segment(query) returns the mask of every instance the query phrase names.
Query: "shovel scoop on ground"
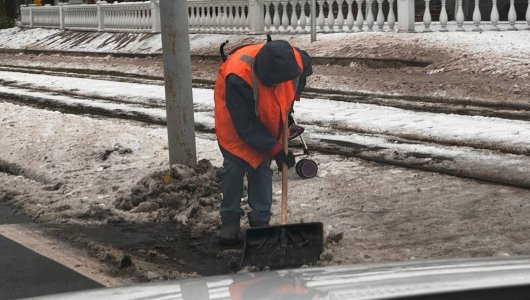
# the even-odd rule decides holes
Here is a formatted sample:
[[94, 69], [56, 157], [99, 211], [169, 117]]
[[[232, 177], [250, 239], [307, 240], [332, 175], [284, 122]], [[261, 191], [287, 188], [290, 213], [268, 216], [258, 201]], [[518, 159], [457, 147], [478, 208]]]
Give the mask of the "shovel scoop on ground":
[[[287, 198], [288, 176], [288, 167], [284, 163], [282, 170], [281, 224], [267, 227], [255, 228], [246, 229], [244, 252], [241, 267], [254, 266], [262, 269], [267, 266], [273, 269], [299, 267], [303, 265], [312, 264], [316, 263], [320, 258], [323, 248], [323, 225], [321, 222], [292, 224], [288, 224], [287, 217]], [[284, 152], [288, 153], [287, 145], [288, 129], [285, 123], [283, 132]]]
[[247, 229], [242, 266], [254, 266], [262, 269], [267, 266], [272, 269], [287, 268], [293, 268], [316, 263], [319, 259], [322, 252], [323, 244], [323, 224], [319, 222], [310, 223], [277, 225], [267, 227]]

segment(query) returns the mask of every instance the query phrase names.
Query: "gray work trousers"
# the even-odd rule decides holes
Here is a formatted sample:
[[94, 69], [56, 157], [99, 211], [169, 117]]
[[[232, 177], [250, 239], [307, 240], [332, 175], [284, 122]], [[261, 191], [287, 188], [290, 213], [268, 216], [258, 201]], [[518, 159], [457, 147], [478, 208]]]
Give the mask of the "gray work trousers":
[[269, 224], [271, 214], [270, 213], [272, 202], [272, 171], [270, 168], [270, 161], [267, 157], [257, 169], [253, 169], [250, 165], [239, 159], [235, 159], [224, 156], [222, 176], [223, 194], [223, 199], [220, 209], [221, 219], [224, 224], [239, 224], [243, 211], [240, 204], [241, 199], [243, 196], [244, 178], [246, 175], [248, 182], [248, 202], [251, 209], [248, 215], [250, 226], [261, 226], [265, 224]]

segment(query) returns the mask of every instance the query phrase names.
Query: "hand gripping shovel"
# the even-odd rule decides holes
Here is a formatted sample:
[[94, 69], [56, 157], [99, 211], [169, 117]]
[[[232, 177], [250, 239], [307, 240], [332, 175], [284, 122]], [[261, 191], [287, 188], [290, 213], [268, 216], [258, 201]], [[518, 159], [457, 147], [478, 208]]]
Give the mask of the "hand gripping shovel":
[[[323, 248], [323, 225], [321, 222], [292, 224], [288, 224], [287, 209], [288, 167], [284, 164], [282, 168], [281, 223], [281, 224], [267, 227], [251, 228], [246, 230], [243, 258], [240, 266], [254, 266], [262, 269], [267, 266], [273, 269], [298, 267], [303, 265], [316, 263], [319, 259]], [[288, 127], [285, 123], [283, 133], [283, 142], [285, 154], [288, 152]]]

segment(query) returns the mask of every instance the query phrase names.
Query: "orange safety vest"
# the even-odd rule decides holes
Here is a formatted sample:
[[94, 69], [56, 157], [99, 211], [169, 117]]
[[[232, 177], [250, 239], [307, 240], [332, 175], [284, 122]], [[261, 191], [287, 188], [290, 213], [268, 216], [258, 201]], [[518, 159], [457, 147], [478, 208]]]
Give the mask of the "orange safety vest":
[[[234, 125], [229, 112], [226, 106], [226, 77], [231, 74], [235, 74], [244, 80], [247, 84], [253, 88], [256, 107], [255, 111], [259, 122], [263, 124], [269, 134], [281, 141], [283, 125], [286, 123], [287, 117], [295, 97], [295, 93], [298, 82], [298, 78], [293, 80], [280, 83], [273, 87], [263, 85], [257, 76], [253, 72], [252, 66], [254, 58], [264, 44], [256, 44], [243, 47], [234, 52], [220, 68], [218, 74], [215, 84], [214, 98], [215, 102], [215, 130], [220, 146], [227, 151], [249, 163], [253, 168], [257, 168], [263, 161], [268, 154], [258, 152], [252, 147], [244, 142], [239, 136]], [[301, 57], [297, 50], [293, 48], [296, 61], [303, 72], [303, 66]]]

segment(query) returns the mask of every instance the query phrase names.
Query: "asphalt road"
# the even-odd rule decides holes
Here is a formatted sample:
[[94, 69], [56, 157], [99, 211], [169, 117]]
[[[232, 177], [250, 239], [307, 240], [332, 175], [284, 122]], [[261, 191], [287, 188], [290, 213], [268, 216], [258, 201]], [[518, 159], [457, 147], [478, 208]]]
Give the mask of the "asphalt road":
[[[71, 291], [103, 287], [98, 283], [93, 281], [72, 270], [25, 247], [1, 235], [0, 236], [0, 300], [40, 296]], [[0, 225], [28, 223], [32, 222], [28, 217], [18, 214], [14, 214], [12, 207], [0, 202]]]

